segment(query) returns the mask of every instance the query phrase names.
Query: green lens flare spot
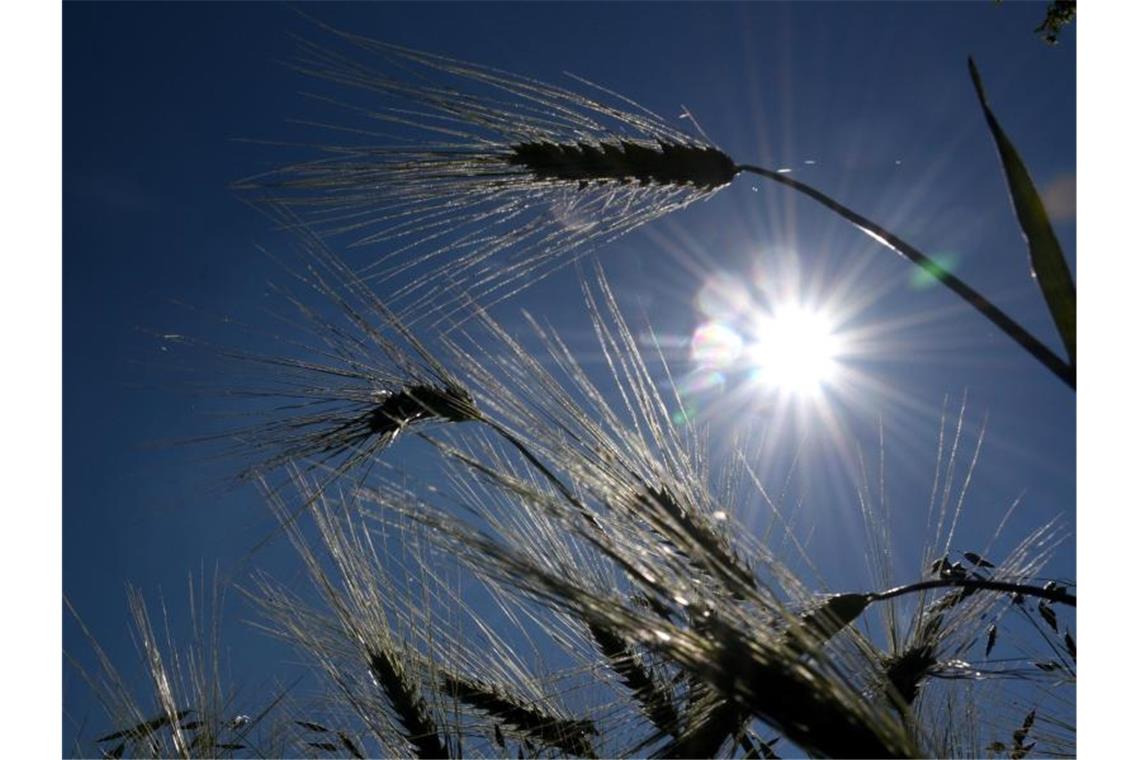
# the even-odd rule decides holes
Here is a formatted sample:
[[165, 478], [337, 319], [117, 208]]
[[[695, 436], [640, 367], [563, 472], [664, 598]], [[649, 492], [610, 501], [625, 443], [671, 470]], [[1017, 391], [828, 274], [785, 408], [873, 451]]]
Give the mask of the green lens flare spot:
[[698, 410], [695, 405], [686, 405], [686, 406], [674, 412], [672, 416], [672, 422], [679, 427], [683, 426], [695, 418]]
[[912, 273], [910, 277], [910, 285], [913, 289], [920, 290], [928, 289], [937, 283], [948, 273], [954, 271], [959, 261], [959, 256], [954, 253], [944, 253], [931, 256], [933, 264], [920, 264]]

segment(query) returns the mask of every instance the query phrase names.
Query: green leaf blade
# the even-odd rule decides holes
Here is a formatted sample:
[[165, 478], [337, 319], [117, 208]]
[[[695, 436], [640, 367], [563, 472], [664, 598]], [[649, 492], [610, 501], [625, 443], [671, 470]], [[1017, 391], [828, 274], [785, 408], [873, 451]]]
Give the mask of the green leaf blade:
[[1076, 323], [1076, 290], [1072, 276], [1053, 230], [1043, 203], [1024, 164], [1014, 146], [1001, 127], [989, 106], [977, 67], [971, 57], [968, 61], [971, 78], [988, 126], [998, 149], [1014, 209], [1029, 250], [1031, 272], [1037, 281], [1066, 349], [1070, 364], [1075, 367], [1077, 342]]

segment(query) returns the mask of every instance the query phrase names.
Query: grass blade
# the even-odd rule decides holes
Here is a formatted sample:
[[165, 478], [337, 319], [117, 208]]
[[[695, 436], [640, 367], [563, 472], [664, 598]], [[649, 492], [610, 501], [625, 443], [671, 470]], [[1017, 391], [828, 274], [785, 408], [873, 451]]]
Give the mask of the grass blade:
[[1028, 246], [1032, 273], [1042, 291], [1047, 305], [1063, 341], [1071, 364], [1076, 365], [1076, 291], [1072, 276], [1050, 223], [1043, 203], [1021, 158], [989, 107], [978, 70], [972, 58], [969, 58], [969, 71], [981, 106], [999, 152], [1015, 212]]

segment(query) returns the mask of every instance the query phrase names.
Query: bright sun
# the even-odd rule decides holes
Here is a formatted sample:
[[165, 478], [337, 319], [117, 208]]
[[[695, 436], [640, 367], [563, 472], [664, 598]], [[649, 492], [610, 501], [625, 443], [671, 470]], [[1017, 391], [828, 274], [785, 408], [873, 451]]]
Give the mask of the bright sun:
[[843, 298], [831, 290], [804, 286], [795, 270], [785, 273], [771, 266], [764, 277], [765, 289], [740, 277], [711, 276], [698, 291], [694, 305], [703, 319], [688, 340], [690, 370], [676, 383], [680, 408], [674, 417], [686, 421], [714, 411], [714, 406], [724, 410], [745, 399], [756, 408], [775, 413], [778, 421], [784, 413], [794, 413], [797, 419], [833, 418], [832, 399], [849, 398], [853, 388], [865, 381], [850, 365], [850, 360], [865, 354], [865, 331], [851, 331], [851, 307], [843, 308]]
[[835, 331], [834, 323], [826, 311], [806, 306], [794, 300], [776, 305], [770, 310], [743, 304], [731, 319], [709, 321], [700, 326], [693, 335], [691, 358], [698, 368], [687, 383], [687, 390], [698, 390], [724, 383], [726, 372], [743, 371], [756, 386], [788, 396], [815, 397], [830, 383], [836, 379], [840, 369], [839, 359], [844, 353], [844, 341]]
[[772, 314], [758, 315], [752, 329], [745, 359], [755, 370], [755, 378], [762, 384], [790, 394], [815, 396], [834, 375], [837, 367], [836, 357], [840, 347], [830, 320], [824, 313], [796, 305], [783, 305], [773, 310]]

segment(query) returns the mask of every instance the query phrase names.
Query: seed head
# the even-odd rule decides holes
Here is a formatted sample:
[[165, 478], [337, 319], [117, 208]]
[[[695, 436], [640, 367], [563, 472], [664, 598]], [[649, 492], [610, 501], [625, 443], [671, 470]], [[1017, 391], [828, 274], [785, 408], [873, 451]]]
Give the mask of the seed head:
[[247, 387], [230, 393], [261, 398], [269, 403], [255, 423], [220, 435], [235, 443], [233, 454], [254, 459], [243, 474], [258, 477], [289, 463], [332, 468], [341, 474], [379, 454], [410, 426], [433, 422], [464, 422], [482, 419], [470, 391], [387, 308], [381, 299], [312, 235], [299, 238], [303, 267], [293, 272], [304, 289], [298, 292], [277, 288], [294, 312], [285, 318], [302, 326], [310, 339], [303, 342], [292, 339], [259, 355], [225, 352], [240, 363], [226, 376], [232, 380], [239, 371], [252, 374]]
[[407, 322], [444, 307], [440, 293], [507, 296], [601, 244], [656, 218], [707, 197], [727, 185], [739, 171], [735, 161], [704, 138], [682, 132], [634, 102], [579, 79], [582, 89], [595, 88], [621, 108], [576, 92], [504, 72], [328, 29], [334, 41], [350, 48], [346, 55], [305, 41], [292, 65], [299, 73], [366, 95], [367, 102], [331, 101], [368, 125], [338, 128], [338, 134], [372, 138], [377, 124], [384, 125], [384, 141], [314, 145], [323, 156], [236, 183], [255, 200], [285, 206], [322, 235], [347, 235], [371, 252], [361, 266], [374, 278], [404, 277], [391, 302]]

